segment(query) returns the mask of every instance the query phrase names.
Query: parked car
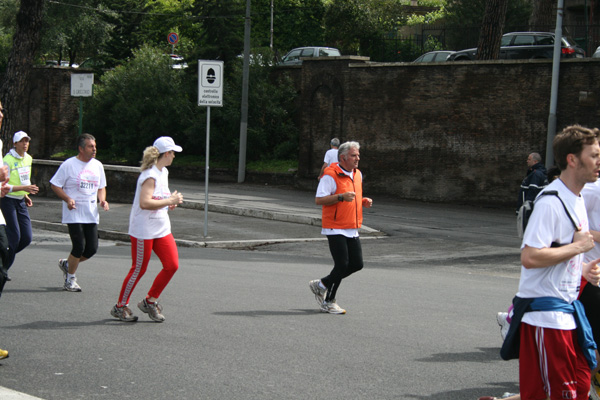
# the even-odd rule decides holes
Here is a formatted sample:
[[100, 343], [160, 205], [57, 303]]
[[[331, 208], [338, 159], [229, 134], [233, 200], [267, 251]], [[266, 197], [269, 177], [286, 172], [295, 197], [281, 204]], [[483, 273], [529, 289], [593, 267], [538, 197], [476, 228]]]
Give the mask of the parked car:
[[416, 63], [421, 62], [445, 62], [450, 55], [454, 53], [454, 51], [444, 50], [439, 51], [431, 51], [424, 54], [419, 57], [416, 60], [412, 61]]
[[592, 56], [592, 58], [600, 58], [600, 45], [595, 51]]
[[335, 48], [325, 47], [302, 47], [300, 48], [296, 48], [287, 53], [282, 59], [278, 65], [301, 65], [302, 63], [301, 57], [325, 57], [342, 56], [339, 50]]
[[170, 56], [172, 63], [171, 68], [176, 69], [184, 69], [188, 68], [188, 65], [185, 61], [183, 57], [175, 54], [171, 54], [168, 56]]
[[[512, 33], [507, 33], [502, 36], [499, 59], [544, 59], [553, 58], [554, 44], [555, 33], [545, 32], [514, 32]], [[561, 57], [566, 58], [581, 58], [585, 57], [585, 51], [578, 46], [573, 40], [567, 37], [563, 36], [561, 46]], [[464, 50], [458, 51], [448, 57], [448, 61], [458, 61], [475, 60], [477, 49], [473, 48]]]

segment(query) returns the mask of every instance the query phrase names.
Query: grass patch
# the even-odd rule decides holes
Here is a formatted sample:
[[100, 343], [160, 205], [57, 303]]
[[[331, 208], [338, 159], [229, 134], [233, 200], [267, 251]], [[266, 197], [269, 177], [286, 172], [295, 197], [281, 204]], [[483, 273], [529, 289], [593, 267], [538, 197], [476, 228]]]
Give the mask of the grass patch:
[[262, 160], [256, 161], [248, 162], [246, 168], [249, 170], [257, 172], [282, 173], [286, 173], [296, 171], [298, 167], [298, 160]]

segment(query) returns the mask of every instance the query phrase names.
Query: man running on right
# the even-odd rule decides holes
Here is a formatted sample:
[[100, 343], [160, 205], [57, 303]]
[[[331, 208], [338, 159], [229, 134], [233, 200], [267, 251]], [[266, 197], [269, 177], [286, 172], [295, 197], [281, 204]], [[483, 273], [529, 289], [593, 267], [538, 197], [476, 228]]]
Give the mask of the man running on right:
[[587, 399], [590, 387], [590, 370], [596, 366], [594, 351], [595, 347], [583, 307], [577, 300], [582, 274], [590, 284], [598, 285], [600, 280], [598, 259], [584, 264], [583, 254], [594, 247], [593, 237], [589, 230], [589, 223], [583, 198], [580, 193], [586, 183], [597, 181], [600, 170], [600, 147], [598, 143], [599, 130], [574, 125], [566, 128], [554, 138], [553, 147], [556, 162], [561, 171], [561, 176], [541, 192], [556, 191], [558, 195], [539, 195], [523, 237], [521, 257], [522, 266], [518, 293], [513, 301], [514, 311], [511, 326], [502, 350], [503, 358], [508, 359], [510, 343], [518, 342], [520, 392], [522, 400], [540, 400]]

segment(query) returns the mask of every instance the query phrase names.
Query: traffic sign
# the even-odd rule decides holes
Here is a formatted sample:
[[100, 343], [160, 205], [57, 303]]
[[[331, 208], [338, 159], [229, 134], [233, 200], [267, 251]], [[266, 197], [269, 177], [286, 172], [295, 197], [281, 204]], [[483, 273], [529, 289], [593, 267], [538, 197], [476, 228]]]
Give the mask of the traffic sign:
[[167, 39], [169, 44], [170, 44], [174, 45], [178, 43], [179, 37], [177, 33], [173, 32], [171, 32], [170, 34], [169, 32]]
[[214, 106], [219, 107], [223, 106], [223, 61], [198, 60], [199, 85], [198, 90], [198, 106]]

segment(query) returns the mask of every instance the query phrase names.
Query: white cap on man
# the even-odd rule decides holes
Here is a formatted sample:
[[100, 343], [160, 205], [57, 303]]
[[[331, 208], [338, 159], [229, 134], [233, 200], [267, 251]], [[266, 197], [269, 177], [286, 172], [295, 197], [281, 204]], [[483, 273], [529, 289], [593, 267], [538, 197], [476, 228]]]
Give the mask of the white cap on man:
[[182, 152], [182, 147], [175, 144], [174, 140], [171, 137], [165, 136], [157, 138], [153, 145], [153, 146], [157, 148], [161, 154], [170, 151]]
[[13, 139], [13, 143], [17, 143], [19, 142], [24, 138], [28, 138], [30, 141], [31, 139], [26, 132], [22, 131], [19, 131], [15, 133]]

